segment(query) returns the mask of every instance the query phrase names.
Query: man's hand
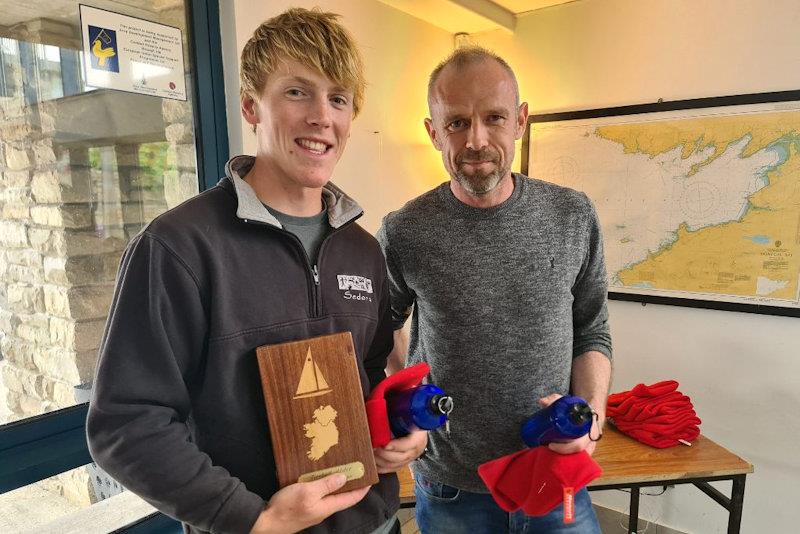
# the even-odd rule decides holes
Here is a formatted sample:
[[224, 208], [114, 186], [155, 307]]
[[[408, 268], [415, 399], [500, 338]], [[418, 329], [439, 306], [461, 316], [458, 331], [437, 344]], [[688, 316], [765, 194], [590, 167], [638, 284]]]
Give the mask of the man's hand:
[[[591, 440], [588, 436], [599, 436], [601, 432], [596, 418], [593, 418], [592, 424], [589, 433], [579, 438], [563, 442], [552, 442], [548, 444], [548, 448], [560, 454], [573, 454], [585, 450], [591, 456], [596, 448], [596, 442]], [[554, 393], [542, 398], [538, 400], [539, 405], [543, 408], [548, 406], [564, 395]]]
[[346, 484], [346, 476], [342, 474], [335, 474], [315, 481], [289, 485], [274, 494], [252, 528], [250, 534], [291, 534], [320, 523], [332, 514], [355, 505], [366, 495], [370, 488], [366, 487], [334, 495], [330, 494]]
[[420, 456], [427, 446], [428, 432], [423, 430], [417, 430], [404, 437], [395, 439], [389, 442], [385, 447], [374, 449], [375, 459], [378, 473], [384, 474], [398, 471]]

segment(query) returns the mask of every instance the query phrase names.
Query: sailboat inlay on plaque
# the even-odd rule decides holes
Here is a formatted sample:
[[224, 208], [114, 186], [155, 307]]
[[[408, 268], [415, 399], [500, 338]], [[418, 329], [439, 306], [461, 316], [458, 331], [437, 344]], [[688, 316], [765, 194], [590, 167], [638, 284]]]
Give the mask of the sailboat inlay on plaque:
[[301, 374], [300, 379], [294, 399], [307, 398], [323, 395], [331, 392], [332, 390], [327, 383], [318, 366], [314, 361], [310, 347], [309, 347], [303, 368]]

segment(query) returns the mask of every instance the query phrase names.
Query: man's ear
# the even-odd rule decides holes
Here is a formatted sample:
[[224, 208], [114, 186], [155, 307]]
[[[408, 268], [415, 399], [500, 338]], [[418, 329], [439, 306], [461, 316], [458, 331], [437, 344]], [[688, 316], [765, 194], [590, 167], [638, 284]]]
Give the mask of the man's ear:
[[258, 110], [255, 100], [248, 93], [244, 93], [241, 97], [240, 104], [241, 113], [245, 121], [255, 129], [255, 126], [259, 123]]
[[438, 134], [433, 124], [432, 119], [426, 118], [424, 121], [425, 127], [430, 138], [434, 146], [437, 150], [441, 151], [441, 144], [438, 138]]
[[519, 107], [518, 114], [516, 118], [517, 122], [516, 127], [516, 134], [515, 139], [520, 139], [523, 135], [527, 126], [528, 114], [528, 106], [527, 102], [523, 102]]

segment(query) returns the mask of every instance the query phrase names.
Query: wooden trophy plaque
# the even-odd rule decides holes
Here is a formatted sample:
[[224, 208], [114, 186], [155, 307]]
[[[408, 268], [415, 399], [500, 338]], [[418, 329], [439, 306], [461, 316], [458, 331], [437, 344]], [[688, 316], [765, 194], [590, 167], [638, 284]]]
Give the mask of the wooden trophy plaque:
[[256, 352], [267, 412], [279, 484], [281, 488], [293, 483], [312, 481], [334, 473], [345, 473], [347, 482], [337, 493], [375, 484], [378, 480], [352, 338], [350, 331], [303, 340], [259, 347]]

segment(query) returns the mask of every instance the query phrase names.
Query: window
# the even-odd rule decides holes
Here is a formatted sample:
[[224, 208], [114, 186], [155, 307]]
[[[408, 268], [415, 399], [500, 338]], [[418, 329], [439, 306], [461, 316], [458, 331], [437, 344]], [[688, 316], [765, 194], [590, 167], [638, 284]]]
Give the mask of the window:
[[[142, 0], [134, 5], [114, 4], [117, 12], [182, 29], [188, 98], [186, 102], [86, 86], [83, 80], [78, 1], [40, 4], [38, 10], [14, 0], [0, 0], [0, 426], [0, 455], [4, 444], [19, 443], [23, 425], [14, 421], [36, 421], [38, 437], [52, 441], [42, 454], [58, 465], [62, 440], [80, 438], [81, 410], [69, 408], [87, 400], [98, 349], [111, 300], [119, 258], [127, 242], [154, 217], [198, 192], [207, 183], [214, 183], [227, 155], [221, 65], [215, 1], [169, 2]], [[52, 495], [55, 510], [65, 500], [83, 506], [109, 496], [97, 490], [98, 473], [91, 474], [91, 467], [80, 467], [50, 479], [0, 495], [0, 518], [12, 512], [9, 503], [24, 501], [23, 493], [36, 494], [36, 508], [48, 508], [43, 496]], [[12, 466], [0, 470], [3, 488], [16, 487]], [[74, 457], [63, 460], [64, 471], [76, 466]], [[196, 105], [198, 92], [204, 104], [202, 111]], [[71, 431], [62, 431], [68, 420]]]

